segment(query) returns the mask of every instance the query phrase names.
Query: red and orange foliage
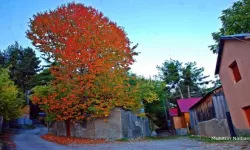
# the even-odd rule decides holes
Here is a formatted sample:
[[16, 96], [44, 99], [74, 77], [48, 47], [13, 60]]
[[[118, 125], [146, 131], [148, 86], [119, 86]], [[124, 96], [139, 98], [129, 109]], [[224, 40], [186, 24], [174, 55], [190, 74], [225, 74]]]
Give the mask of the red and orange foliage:
[[44, 138], [43, 139], [53, 142], [64, 145], [73, 144], [98, 144], [105, 143], [107, 142], [103, 139], [90, 139], [82, 138], [66, 137], [61, 137], [49, 134], [47, 134], [40, 137]]
[[91, 7], [87, 7], [82, 4], [71, 3], [59, 7], [55, 10], [36, 14], [30, 21], [30, 28], [27, 32], [27, 36], [39, 50], [45, 54], [49, 58], [54, 60], [58, 64], [51, 67], [51, 71], [55, 79], [51, 84], [51, 90], [47, 96], [32, 96], [33, 102], [39, 104], [46, 104], [49, 108], [49, 112], [55, 113], [57, 120], [70, 120], [74, 121], [81, 120], [86, 118], [107, 117], [110, 111], [113, 107], [118, 106], [130, 109], [141, 107], [140, 100], [135, 96], [136, 90], [129, 85], [127, 75], [128, 68], [134, 61], [133, 56], [137, 54], [131, 46], [131, 43], [123, 29], [111, 21], [100, 12]]

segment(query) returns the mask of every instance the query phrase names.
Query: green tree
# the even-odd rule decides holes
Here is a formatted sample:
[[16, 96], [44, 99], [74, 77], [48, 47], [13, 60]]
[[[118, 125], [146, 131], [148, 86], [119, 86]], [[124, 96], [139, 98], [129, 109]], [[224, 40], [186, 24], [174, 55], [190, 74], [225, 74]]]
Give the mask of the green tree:
[[214, 32], [213, 31], [212, 36], [216, 44], [208, 46], [213, 53], [217, 53], [218, 51], [218, 45], [220, 37], [220, 36], [225, 35], [237, 34], [242, 33], [249, 33], [250, 31], [250, 23], [249, 25], [250, 19], [250, 0], [240, 0], [236, 2], [232, 4], [232, 6], [222, 11], [222, 15], [218, 18], [221, 20], [222, 26], [219, 30], [220, 31]]
[[10, 77], [18, 87], [22, 89], [24, 93], [25, 92], [33, 87], [34, 85], [32, 81], [33, 77], [41, 70], [40, 63], [41, 62], [37, 56], [36, 58], [36, 54], [34, 50], [28, 47], [26, 48], [21, 47], [16, 41], [15, 44], [8, 46], [8, 48], [0, 54], [0, 61], [3, 67], [4, 66], [10, 66]]
[[204, 68], [199, 68], [195, 62], [189, 62], [184, 64], [178, 61], [179, 60], [175, 60], [169, 59], [171, 60], [166, 61], [161, 65], [163, 66], [156, 66], [159, 70], [159, 77], [164, 81], [167, 86], [166, 91], [167, 95], [166, 95], [168, 99], [172, 102], [173, 102], [178, 98], [182, 98], [193, 97], [202, 96], [203, 92], [202, 91], [202, 85], [207, 85], [210, 81], [205, 80], [208, 76], [203, 76]]
[[[34, 94], [33, 95], [33, 96], [40, 97], [45, 97], [53, 92], [53, 88], [49, 85], [39, 85], [35, 87], [32, 90]], [[50, 127], [54, 121], [56, 117], [56, 114], [50, 111], [50, 105], [46, 104], [42, 104], [41, 106], [40, 104], [40, 108], [46, 113], [45, 121], [47, 124], [48, 131], [50, 132]]]
[[54, 78], [51, 74], [50, 70], [48, 69], [49, 68], [45, 69], [39, 73], [33, 76], [35, 77], [32, 78], [31, 85], [33, 87], [34, 87], [38, 85], [48, 85]]
[[17, 86], [15, 86], [13, 81], [11, 81], [8, 73], [9, 71], [8, 69], [0, 68], [0, 115], [6, 120], [14, 119], [18, 117], [20, 117], [19, 116], [21, 112], [21, 108], [23, 104], [24, 100], [19, 97], [21, 97], [19, 92]]
[[136, 93], [137, 97], [141, 100], [144, 106], [145, 113], [148, 118], [155, 124], [159, 127], [164, 127], [166, 124], [166, 95], [164, 90], [165, 90], [166, 85], [164, 82], [154, 79], [147, 79], [141, 76], [137, 76], [134, 74], [130, 74], [130, 79], [129, 81], [132, 86], [132, 88], [135, 88], [137, 92]]

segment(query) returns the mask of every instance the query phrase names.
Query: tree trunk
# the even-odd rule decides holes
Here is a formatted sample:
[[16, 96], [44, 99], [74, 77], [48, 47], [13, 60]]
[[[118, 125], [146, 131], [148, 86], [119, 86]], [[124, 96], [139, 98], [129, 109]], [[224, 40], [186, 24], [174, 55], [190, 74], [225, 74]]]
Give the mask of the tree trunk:
[[184, 98], [181, 90], [179, 86], [178, 85], [178, 89], [180, 93], [182, 100]]
[[0, 116], [0, 135], [2, 133], [3, 125], [3, 116]]
[[190, 89], [189, 84], [188, 87], [188, 97], [191, 98]]
[[50, 133], [50, 127], [48, 121], [47, 124], [48, 133]]
[[70, 131], [71, 133], [70, 128], [70, 119], [66, 120], [66, 128], [67, 136], [70, 137], [71, 136]]

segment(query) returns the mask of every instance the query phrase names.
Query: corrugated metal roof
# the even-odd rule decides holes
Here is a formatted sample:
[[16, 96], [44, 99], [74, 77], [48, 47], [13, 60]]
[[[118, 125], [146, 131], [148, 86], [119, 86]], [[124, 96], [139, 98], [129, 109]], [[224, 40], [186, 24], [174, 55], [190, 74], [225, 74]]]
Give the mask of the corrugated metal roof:
[[211, 94], [216, 90], [223, 87], [222, 86], [221, 84], [220, 86], [219, 86], [215, 88], [210, 91], [196, 103], [191, 107], [188, 109], [190, 110], [194, 108], [200, 104], [201, 102], [205, 100], [205, 98]]
[[201, 98], [189, 98], [187, 99], [181, 99], [177, 100], [178, 105], [180, 109], [180, 111], [184, 113], [185, 112], [189, 112], [189, 110], [194, 104], [198, 102]]
[[245, 37], [250, 37], [250, 33], [244, 33], [240, 34], [236, 34], [232, 35], [221, 36], [220, 39], [219, 44], [219, 48], [218, 52], [217, 61], [216, 65], [215, 74], [218, 74], [220, 69], [221, 59], [223, 53], [224, 41], [227, 40], [243, 39], [247, 38]]
[[170, 108], [169, 111], [169, 115], [173, 117], [174, 116], [178, 116], [178, 108]]

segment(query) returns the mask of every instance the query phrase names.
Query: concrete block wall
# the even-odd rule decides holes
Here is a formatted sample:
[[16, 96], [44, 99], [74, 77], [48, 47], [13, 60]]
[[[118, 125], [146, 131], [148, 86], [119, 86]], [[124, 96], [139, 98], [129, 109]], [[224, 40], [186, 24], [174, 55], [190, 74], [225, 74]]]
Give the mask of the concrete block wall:
[[95, 138], [113, 139], [118, 139], [123, 138], [122, 131], [122, 120], [121, 115], [122, 109], [118, 108], [115, 108], [110, 114], [110, 115], [107, 122], [104, 122], [104, 119], [96, 119], [95, 122]]
[[227, 121], [226, 119], [217, 119], [216, 118], [206, 121], [200, 122], [195, 126], [191, 129], [194, 131], [194, 134], [204, 136], [213, 137], [211, 136], [220, 137], [229, 137], [231, 136], [230, 133]]
[[85, 125], [82, 123], [71, 123], [70, 129], [71, 133], [71, 136], [75, 137], [86, 138], [95, 138], [95, 124], [94, 120], [90, 120], [86, 122], [86, 125]]
[[[148, 118], [145, 118], [139, 117], [129, 111], [119, 108], [115, 108], [115, 109], [111, 111], [109, 118], [108, 116], [108, 121], [106, 122], [101, 118], [94, 120], [88, 120], [86, 126], [81, 123], [71, 123], [71, 136], [75, 137], [86, 138], [97, 138], [112, 139], [129, 138], [133, 138], [145, 136], [149, 136], [151, 135], [151, 131], [149, 126], [149, 122]], [[66, 126], [65, 122], [55, 122], [53, 125], [53, 132], [55, 135], [62, 136], [66, 136]]]

